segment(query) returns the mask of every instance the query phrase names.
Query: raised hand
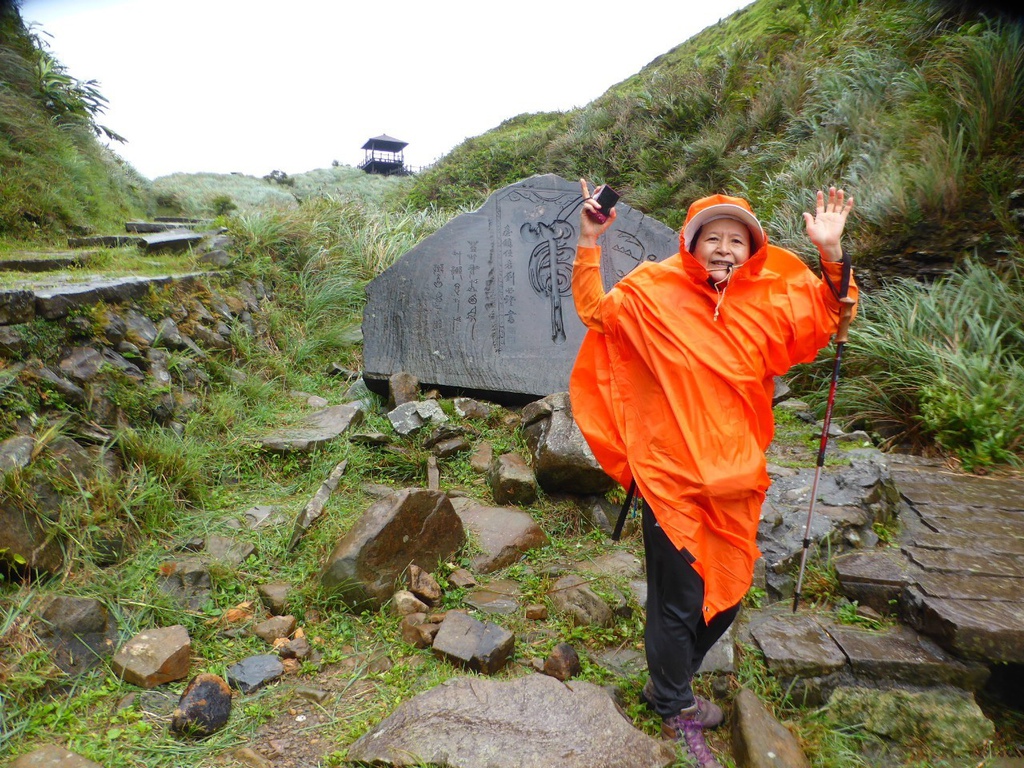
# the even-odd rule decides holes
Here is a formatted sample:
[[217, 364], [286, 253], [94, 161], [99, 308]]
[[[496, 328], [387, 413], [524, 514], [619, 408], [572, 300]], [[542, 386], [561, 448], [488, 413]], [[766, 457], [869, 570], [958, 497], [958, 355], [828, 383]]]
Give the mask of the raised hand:
[[[580, 232], [578, 246], [593, 247], [597, 245], [597, 238], [611, 226], [617, 215], [615, 208], [611, 209], [607, 219], [604, 223], [599, 223], [594, 214], [598, 212], [599, 208], [590, 192], [589, 187], [585, 179], [581, 178], [580, 182], [583, 199], [583, 205], [581, 209]], [[594, 189], [595, 194], [600, 187]]]
[[803, 215], [809, 239], [818, 249], [823, 259], [829, 261], [838, 261], [842, 259], [841, 237], [846, 221], [854, 206], [854, 196], [846, 197], [844, 190], [829, 187], [827, 203], [823, 191], [819, 190], [816, 196], [816, 210], [814, 215], [806, 212]]

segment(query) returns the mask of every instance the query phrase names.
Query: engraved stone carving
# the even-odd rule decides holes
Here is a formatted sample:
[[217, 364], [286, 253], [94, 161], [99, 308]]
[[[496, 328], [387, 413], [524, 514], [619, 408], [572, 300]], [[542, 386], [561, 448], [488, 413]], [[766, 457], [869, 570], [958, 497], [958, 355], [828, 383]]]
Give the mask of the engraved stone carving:
[[[397, 371], [410, 372], [425, 386], [480, 394], [495, 400], [527, 400], [567, 389], [570, 370], [586, 330], [575, 311], [570, 288], [581, 204], [580, 186], [554, 175], [535, 176], [495, 192], [478, 211], [458, 216], [407, 253], [369, 284], [363, 322], [365, 380], [373, 390], [386, 394], [388, 378]], [[620, 201], [615, 224], [602, 237], [602, 274], [606, 289], [643, 261], [658, 261], [678, 251], [677, 233]]]

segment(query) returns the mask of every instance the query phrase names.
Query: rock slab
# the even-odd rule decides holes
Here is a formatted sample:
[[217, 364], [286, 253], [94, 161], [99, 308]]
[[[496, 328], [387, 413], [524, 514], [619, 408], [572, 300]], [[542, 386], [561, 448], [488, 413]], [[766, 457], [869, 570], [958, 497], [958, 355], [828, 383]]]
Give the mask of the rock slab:
[[506, 682], [471, 678], [455, 678], [402, 704], [391, 716], [351, 745], [347, 756], [350, 761], [391, 766], [444, 765], [453, 768], [574, 768], [660, 768], [673, 764], [676, 756], [672, 747], [637, 730], [621, 713], [605, 690], [590, 683], [577, 681], [561, 682], [549, 676], [537, 674]]
[[[582, 199], [579, 184], [553, 175], [534, 176], [493, 193], [478, 211], [460, 215], [420, 243], [369, 284], [363, 322], [365, 380], [370, 387], [387, 396], [389, 376], [401, 370], [412, 374], [424, 385], [477, 391], [497, 400], [526, 396], [537, 397], [567, 390], [569, 374], [586, 329], [576, 314], [571, 293], [571, 279]], [[659, 260], [678, 252], [678, 236], [672, 229], [619, 202], [616, 222], [602, 237], [602, 271], [606, 289], [641, 262]]]

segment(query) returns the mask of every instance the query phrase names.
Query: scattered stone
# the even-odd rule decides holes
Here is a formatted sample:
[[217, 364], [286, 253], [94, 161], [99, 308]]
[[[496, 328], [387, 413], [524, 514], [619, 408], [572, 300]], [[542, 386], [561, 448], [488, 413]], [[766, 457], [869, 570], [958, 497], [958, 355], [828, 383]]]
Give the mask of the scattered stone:
[[193, 611], [200, 611], [212, 595], [212, 579], [207, 565], [195, 559], [188, 559], [163, 563], [157, 581], [158, 588], [171, 596], [181, 605]]
[[301, 538], [323, 513], [327, 502], [335, 491], [347, 467], [347, 459], [337, 464], [328, 477], [321, 485], [314, 496], [306, 505], [296, 519], [291, 538], [288, 546], [289, 550], [294, 549]]
[[[0, 357], [11, 359], [21, 359], [28, 348], [28, 344], [20, 331], [16, 328], [0, 324]], [[3, 299], [0, 297], [0, 323], [3, 319]]]
[[0, 443], [0, 476], [13, 470], [25, 468], [31, 463], [35, 440], [31, 435], [16, 435]]
[[35, 623], [37, 637], [51, 649], [51, 660], [65, 673], [73, 676], [83, 673], [107, 658], [114, 652], [118, 638], [117, 624], [103, 603], [96, 599], [59, 595], [49, 601], [39, 615], [39, 621]]
[[247, 558], [255, 553], [255, 546], [249, 542], [244, 542], [228, 537], [212, 535], [206, 539], [206, 552], [211, 559], [234, 566], [242, 564]]
[[381, 607], [394, 592], [401, 576], [412, 562], [424, 567], [448, 560], [465, 542], [465, 528], [447, 496], [441, 492], [418, 489], [405, 489], [393, 493], [370, 506], [337, 545], [324, 567], [322, 582], [326, 590], [336, 594], [349, 605]]
[[440, 474], [436, 455], [432, 455], [427, 458], [427, 489], [436, 491], [440, 489]]
[[361, 432], [352, 435], [350, 439], [354, 443], [373, 446], [382, 446], [390, 443], [391, 439], [388, 435], [378, 432]]
[[409, 590], [416, 596], [428, 605], [433, 605], [441, 598], [442, 594], [441, 587], [433, 576], [418, 565], [412, 564], [409, 569], [408, 575], [409, 583]]
[[450, 573], [448, 577], [449, 584], [457, 588], [469, 588], [477, 586], [477, 582], [473, 574], [464, 568], [458, 568]]
[[401, 628], [402, 637], [404, 641], [417, 648], [426, 648], [431, 646], [441, 625], [429, 621], [425, 613], [412, 613], [403, 617]]
[[230, 687], [237, 689], [243, 694], [248, 694], [281, 677], [284, 673], [284, 666], [277, 655], [266, 654], [249, 657], [228, 667], [227, 672], [227, 681]]
[[546, 606], [542, 604], [531, 604], [526, 606], [525, 613], [526, 618], [530, 620], [541, 621], [548, 619], [548, 610]]
[[493, 674], [505, 666], [513, 653], [515, 638], [511, 632], [493, 623], [480, 621], [460, 612], [450, 611], [442, 623], [434, 639], [433, 648], [435, 654], [456, 664], [484, 674]]
[[290, 615], [278, 615], [259, 623], [250, 630], [252, 634], [259, 637], [271, 645], [275, 644], [278, 640], [289, 637], [294, 633], [297, 623], [295, 617]]
[[279, 522], [282, 518], [277, 507], [270, 505], [256, 505], [247, 510], [243, 514], [243, 518], [247, 527], [251, 529], [258, 529]]
[[322, 703], [330, 696], [330, 692], [322, 689], [305, 686], [299, 686], [295, 688], [295, 694], [304, 699], [317, 703]]
[[517, 562], [530, 550], [545, 546], [548, 542], [547, 536], [528, 513], [521, 510], [507, 507], [490, 507], [481, 505], [469, 498], [459, 497], [451, 500], [452, 506], [465, 527], [471, 534], [480, 553], [473, 557], [471, 566], [478, 573], [490, 573]]
[[488, 472], [488, 482], [496, 504], [529, 505], [537, 499], [537, 482], [533, 472], [522, 457], [510, 453], [495, 457]]
[[304, 637], [296, 637], [285, 642], [279, 641], [274, 644], [279, 657], [283, 659], [293, 659], [301, 661], [311, 657], [313, 652], [308, 640]]
[[733, 753], [738, 765], [744, 768], [810, 768], [811, 764], [804, 754], [795, 736], [772, 716], [755, 694], [744, 688], [737, 693], [733, 701], [733, 732], [732, 737]]
[[440, 459], [450, 458], [459, 454], [469, 451], [472, 447], [467, 438], [462, 436], [455, 436], [435, 443], [431, 448], [433, 455]]
[[663, 768], [675, 764], [676, 755], [672, 745], [644, 734], [625, 718], [605, 689], [593, 684], [575, 680], [564, 683], [545, 675], [532, 674], [510, 681], [456, 677], [400, 705], [395, 712], [352, 744], [346, 758], [357, 763], [396, 766], [444, 765], [459, 768], [589, 768], [596, 766], [629, 766], [633, 768]]
[[592, 625], [602, 627], [610, 627], [614, 621], [613, 611], [587, 584], [583, 578], [575, 574], [569, 574], [558, 579], [548, 593], [552, 605], [557, 612], [569, 614], [574, 624], [582, 626]]
[[493, 461], [494, 456], [492, 443], [486, 441], [482, 441], [476, 447], [469, 459], [471, 469], [476, 472], [482, 474], [488, 472]]
[[9, 764], [9, 768], [104, 768], [101, 765], [57, 745], [47, 745], [16, 758]]
[[288, 597], [292, 586], [286, 582], [273, 582], [275, 583], [260, 585], [257, 589], [263, 604], [271, 614], [277, 616], [284, 615], [287, 610]]
[[398, 406], [387, 414], [388, 418], [396, 432], [402, 435], [408, 435], [420, 429], [427, 423], [440, 424], [446, 422], [448, 418], [439, 404], [431, 400], [409, 402]]
[[390, 376], [388, 380], [388, 410], [393, 410], [397, 407], [419, 399], [419, 380], [412, 374], [401, 371]]
[[136, 635], [117, 651], [111, 662], [112, 671], [127, 682], [143, 688], [153, 688], [161, 684], [185, 678], [188, 674], [190, 662], [191, 642], [187, 631], [183, 625], [175, 625], [170, 627], [153, 629], [141, 632]]
[[170, 728], [172, 732], [187, 738], [205, 738], [225, 727], [230, 715], [232, 700], [231, 690], [226, 682], [218, 675], [204, 673], [196, 676], [186, 687], [172, 716]]
[[520, 609], [519, 599], [521, 592], [520, 584], [513, 580], [498, 580], [479, 587], [474, 588], [465, 596], [464, 601], [470, 606], [486, 614], [505, 615], [512, 615], [518, 613]]
[[454, 408], [457, 414], [464, 418], [473, 419], [487, 419], [493, 411], [494, 406], [482, 402], [471, 398], [463, 397], [454, 397], [453, 402]]
[[545, 661], [543, 667], [544, 674], [551, 676], [561, 681], [565, 681], [580, 674], [582, 669], [578, 654], [571, 646], [565, 643], [559, 643], [553, 649], [551, 653]]
[[363, 408], [359, 404], [345, 403], [315, 412], [304, 418], [296, 427], [274, 431], [260, 439], [261, 445], [267, 450], [278, 453], [302, 452], [307, 453], [337, 438], [353, 427], [361, 423], [364, 416]]
[[392, 606], [395, 613], [400, 616], [403, 616], [416, 613], [425, 613], [430, 607], [418, 598], [415, 594], [407, 590], [399, 590], [392, 596]]
[[598, 653], [596, 659], [600, 665], [622, 677], [634, 676], [645, 672], [647, 667], [645, 654], [639, 651], [627, 648], [613, 649]]
[[125, 331], [124, 336], [125, 340], [141, 349], [148, 349], [153, 345], [158, 336], [158, 328], [151, 320], [136, 309], [130, 308], [124, 315]]
[[644, 569], [640, 559], [627, 550], [618, 549], [585, 561], [574, 563], [573, 570], [593, 575], [617, 577], [636, 578], [643, 575]]

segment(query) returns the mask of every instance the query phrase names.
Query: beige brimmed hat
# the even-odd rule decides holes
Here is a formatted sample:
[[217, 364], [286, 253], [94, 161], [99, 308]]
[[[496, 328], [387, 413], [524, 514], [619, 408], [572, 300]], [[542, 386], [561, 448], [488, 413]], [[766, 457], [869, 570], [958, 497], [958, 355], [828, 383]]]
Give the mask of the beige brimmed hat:
[[696, 234], [701, 227], [716, 219], [727, 218], [734, 219], [745, 225], [751, 233], [752, 245], [752, 253], [762, 247], [767, 239], [764, 230], [745, 199], [723, 195], [713, 195], [696, 201], [690, 207], [681, 234], [681, 243], [687, 252], [692, 252], [691, 248]]

